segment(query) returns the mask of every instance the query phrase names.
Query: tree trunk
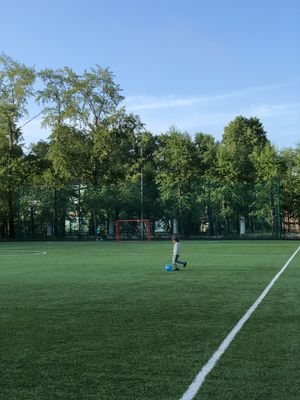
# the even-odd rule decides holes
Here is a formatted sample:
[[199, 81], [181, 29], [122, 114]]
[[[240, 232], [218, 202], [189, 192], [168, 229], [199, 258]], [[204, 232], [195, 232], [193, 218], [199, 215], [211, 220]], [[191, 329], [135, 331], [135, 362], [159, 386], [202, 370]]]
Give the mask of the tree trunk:
[[173, 234], [176, 235], [178, 234], [178, 222], [176, 218], [173, 218]]
[[109, 216], [108, 223], [108, 235], [109, 239], [113, 239], [114, 237], [114, 221], [112, 216]]

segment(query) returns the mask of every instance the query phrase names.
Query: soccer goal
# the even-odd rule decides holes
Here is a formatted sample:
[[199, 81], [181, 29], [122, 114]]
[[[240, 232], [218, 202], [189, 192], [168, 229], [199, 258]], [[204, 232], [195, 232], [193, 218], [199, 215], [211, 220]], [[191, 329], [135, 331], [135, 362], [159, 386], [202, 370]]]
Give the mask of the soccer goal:
[[146, 219], [128, 219], [124, 220], [116, 220], [116, 240], [145, 240], [143, 239], [149, 240], [151, 239], [150, 230], [150, 220]]

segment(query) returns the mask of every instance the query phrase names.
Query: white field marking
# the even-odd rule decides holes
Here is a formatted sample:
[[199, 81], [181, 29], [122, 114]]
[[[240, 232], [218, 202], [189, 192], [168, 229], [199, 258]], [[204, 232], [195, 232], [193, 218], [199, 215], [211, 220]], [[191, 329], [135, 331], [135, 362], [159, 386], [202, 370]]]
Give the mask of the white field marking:
[[48, 253], [45, 251], [31, 251], [33, 252], [27, 251], [23, 251], [25, 252], [14, 253], [16, 254], [8, 253], [0, 253], [0, 256], [14, 256], [12, 257], [21, 256], [30, 256], [35, 255], [33, 256], [44, 255]]
[[191, 400], [195, 397], [203, 383], [206, 377], [215, 366], [218, 361], [229, 346], [238, 332], [239, 332], [245, 323], [263, 300], [274, 284], [287, 267], [292, 260], [300, 249], [300, 245], [298, 248], [288, 260], [282, 268], [274, 277], [258, 298], [252, 306], [248, 310], [227, 336], [221, 344], [217, 350], [203, 367], [196, 377], [187, 390], [183, 395], [180, 400]]

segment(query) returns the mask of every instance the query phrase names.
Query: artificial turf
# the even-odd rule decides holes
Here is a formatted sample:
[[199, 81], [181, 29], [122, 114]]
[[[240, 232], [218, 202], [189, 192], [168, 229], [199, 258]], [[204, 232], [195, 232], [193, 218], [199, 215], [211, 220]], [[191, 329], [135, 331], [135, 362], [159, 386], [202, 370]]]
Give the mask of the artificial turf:
[[[201, 368], [299, 245], [297, 242], [263, 241], [210, 242], [182, 241], [182, 259], [189, 261], [186, 270], [179, 272], [165, 272], [164, 265], [170, 262], [172, 247], [171, 242], [130, 243], [100, 242], [45, 243], [0, 243], [0, 398], [6, 400], [72, 400], [94, 399], [105, 400], [175, 400], [180, 398]], [[195, 399], [215, 400], [264, 399], [299, 400], [300, 344], [300, 254], [299, 252], [262, 303], [234, 340], [205, 382]]]

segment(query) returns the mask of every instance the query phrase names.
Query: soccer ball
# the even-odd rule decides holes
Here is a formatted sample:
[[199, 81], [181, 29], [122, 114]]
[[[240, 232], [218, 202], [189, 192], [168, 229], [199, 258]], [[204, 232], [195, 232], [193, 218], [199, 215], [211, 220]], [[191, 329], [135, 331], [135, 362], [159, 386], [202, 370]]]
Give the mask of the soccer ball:
[[165, 270], [168, 272], [170, 272], [172, 270], [172, 266], [168, 264], [165, 266]]

